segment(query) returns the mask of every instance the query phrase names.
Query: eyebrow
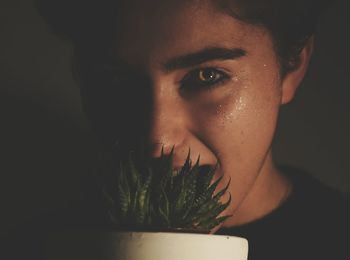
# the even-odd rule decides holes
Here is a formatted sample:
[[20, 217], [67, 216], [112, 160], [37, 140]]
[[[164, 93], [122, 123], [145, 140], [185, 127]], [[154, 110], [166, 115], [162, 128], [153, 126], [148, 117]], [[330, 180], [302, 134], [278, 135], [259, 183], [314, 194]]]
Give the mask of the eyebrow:
[[163, 64], [163, 67], [166, 72], [169, 72], [174, 70], [186, 68], [202, 64], [203, 63], [214, 60], [222, 60], [237, 59], [241, 57], [246, 55], [246, 51], [242, 49], [238, 48], [228, 49], [230, 48], [224, 48], [213, 47], [209, 48], [206, 48], [197, 52], [192, 53], [177, 57], [171, 58], [170, 60]]

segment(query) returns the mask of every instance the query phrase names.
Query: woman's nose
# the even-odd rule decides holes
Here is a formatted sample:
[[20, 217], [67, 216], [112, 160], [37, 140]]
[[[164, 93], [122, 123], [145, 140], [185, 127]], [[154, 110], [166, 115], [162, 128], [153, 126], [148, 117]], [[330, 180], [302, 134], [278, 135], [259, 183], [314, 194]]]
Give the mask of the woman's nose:
[[186, 110], [184, 109], [184, 105], [174, 89], [165, 89], [173, 86], [162, 86], [165, 88], [155, 88], [152, 97], [152, 107], [150, 111], [148, 139], [148, 150], [149, 154], [152, 158], [161, 156], [162, 147], [165, 154], [169, 154], [173, 146], [178, 147], [184, 142], [186, 130]]

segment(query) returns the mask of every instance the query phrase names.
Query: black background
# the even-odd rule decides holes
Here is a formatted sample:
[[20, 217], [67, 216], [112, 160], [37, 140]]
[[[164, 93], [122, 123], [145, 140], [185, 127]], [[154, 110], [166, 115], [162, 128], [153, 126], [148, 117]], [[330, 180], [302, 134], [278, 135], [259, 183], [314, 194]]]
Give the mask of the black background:
[[[30, 216], [71, 201], [75, 201], [84, 196], [82, 189], [91, 173], [96, 172], [98, 163], [97, 159], [98, 149], [93, 135], [89, 129], [81, 106], [78, 88], [72, 77], [70, 63], [72, 52], [70, 44], [59, 39], [48, 31], [47, 27], [33, 6], [33, 0], [0, 0], [0, 157], [0, 177], [0, 231]], [[322, 181], [339, 190], [350, 191], [349, 137], [350, 125], [349, 81], [350, 73], [349, 61], [350, 55], [349, 11], [350, 4], [340, 0], [323, 18], [317, 36], [316, 47], [309, 71], [293, 102], [282, 108], [274, 145], [274, 152], [277, 163], [293, 165], [308, 171]]]

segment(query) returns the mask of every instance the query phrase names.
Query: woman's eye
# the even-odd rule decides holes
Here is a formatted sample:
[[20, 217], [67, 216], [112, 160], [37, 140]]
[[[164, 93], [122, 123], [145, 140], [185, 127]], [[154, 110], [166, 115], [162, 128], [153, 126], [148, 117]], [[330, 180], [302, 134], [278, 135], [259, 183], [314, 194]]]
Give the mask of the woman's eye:
[[200, 68], [202, 69], [197, 69], [188, 73], [181, 81], [180, 83], [181, 87], [182, 88], [186, 90], [191, 90], [210, 89], [215, 87], [219, 85], [228, 79], [229, 79], [229, 75], [217, 69], [213, 68]]

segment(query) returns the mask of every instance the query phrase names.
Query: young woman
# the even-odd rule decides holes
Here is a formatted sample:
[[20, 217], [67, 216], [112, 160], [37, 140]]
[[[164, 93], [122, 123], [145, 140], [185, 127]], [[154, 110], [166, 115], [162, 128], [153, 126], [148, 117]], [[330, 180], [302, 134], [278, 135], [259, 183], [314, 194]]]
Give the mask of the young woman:
[[280, 108], [292, 100], [307, 70], [314, 43], [314, 33], [318, 18], [327, 5], [327, 1], [293, 0], [173, 0], [55, 1], [38, 1], [39, 10], [56, 32], [71, 40], [75, 48], [75, 65], [85, 109], [92, 127], [107, 150], [117, 141], [126, 147], [136, 148], [149, 158], [159, 157], [163, 145], [167, 153], [175, 144], [175, 168], [181, 167], [190, 148], [193, 159], [200, 155], [202, 165], [214, 165], [217, 160], [221, 163], [215, 177], [223, 176], [223, 185], [231, 178], [230, 192], [234, 201], [223, 214], [233, 216], [211, 233], [243, 236], [249, 240], [249, 259], [345, 259], [345, 248], [350, 242], [340, 235], [349, 231], [348, 202], [343, 196], [294, 169], [279, 167], [273, 161], [271, 147]]

